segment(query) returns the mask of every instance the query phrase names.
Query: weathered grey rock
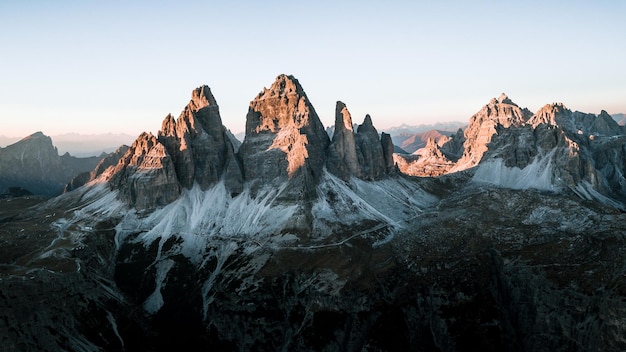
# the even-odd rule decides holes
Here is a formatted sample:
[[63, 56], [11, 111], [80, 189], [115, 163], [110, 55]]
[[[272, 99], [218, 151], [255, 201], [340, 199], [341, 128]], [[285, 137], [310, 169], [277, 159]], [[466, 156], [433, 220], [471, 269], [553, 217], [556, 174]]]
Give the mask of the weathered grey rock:
[[543, 124], [556, 127], [562, 127], [567, 133], [573, 137], [577, 135], [587, 138], [591, 136], [612, 136], [624, 134], [624, 131], [610, 115], [604, 110], [597, 116], [593, 114], [584, 113], [577, 111], [573, 112], [561, 103], [548, 104], [541, 108], [528, 122], [534, 127]]
[[242, 162], [244, 178], [252, 183], [253, 191], [266, 187], [278, 187], [288, 182], [286, 189], [282, 192], [281, 197], [287, 199], [307, 199], [315, 196], [315, 189], [326, 160], [326, 152], [330, 141], [318, 116], [298, 81], [293, 76], [279, 75], [269, 89], [265, 88], [250, 104], [246, 120], [246, 136], [238, 152]]
[[366, 180], [376, 180], [384, 177], [387, 173], [387, 162], [383, 153], [383, 149], [376, 129], [373, 125], [370, 115], [366, 115], [363, 123], [358, 127], [356, 136], [357, 154], [361, 168], [361, 173], [359, 177]]
[[427, 142], [426, 146], [409, 155], [395, 154], [393, 156], [395, 162], [400, 172], [410, 176], [429, 177], [436, 177], [446, 174], [454, 165], [454, 163], [446, 157], [437, 144], [434, 139], [430, 138]]
[[381, 139], [372, 123], [371, 118], [368, 114], [362, 125], [358, 126], [355, 135], [350, 113], [344, 103], [338, 101], [336, 107], [336, 113], [334, 131], [331, 145], [328, 149], [328, 156], [327, 167], [330, 172], [345, 180], [353, 176], [366, 180], [375, 180], [385, 177], [394, 168], [393, 154], [394, 146], [389, 134], [383, 133]]
[[164, 119], [159, 136], [159, 140], [165, 147], [172, 157], [178, 179], [184, 187], [191, 188], [195, 182], [199, 184], [202, 189], [206, 189], [221, 180], [225, 171], [229, 169], [230, 178], [228, 184], [231, 193], [240, 193], [242, 188], [240, 171], [235, 159], [233, 145], [226, 129], [222, 123], [217, 103], [208, 86], [201, 86], [193, 91], [191, 100], [177, 120], [170, 115]]
[[386, 173], [391, 173], [394, 168], [394, 161], [393, 157], [394, 149], [394, 145], [390, 134], [383, 132], [381, 134], [381, 143], [385, 165]]
[[503, 93], [498, 99], [494, 98], [477, 113], [470, 118], [469, 124], [464, 133], [465, 138], [463, 154], [454, 167], [451, 172], [461, 171], [475, 166], [480, 162], [483, 156], [488, 151], [488, 144], [491, 142], [493, 135], [497, 133], [497, 126], [500, 125], [506, 128], [523, 126], [530, 117], [532, 113], [526, 109], [522, 109]]
[[442, 143], [438, 143], [443, 154], [450, 160], [455, 162], [462, 157], [464, 150], [465, 137], [463, 129], [458, 129], [456, 133], [452, 135], [445, 141], [441, 141]]
[[167, 204], [177, 199], [180, 194], [181, 187], [176, 175], [174, 164], [164, 145], [160, 143], [156, 137], [149, 133], [144, 132], [137, 139], [116, 165], [105, 178], [113, 189], [119, 190], [119, 197], [128, 204], [140, 210], [150, 209]]
[[347, 181], [352, 175], [357, 176], [361, 176], [361, 170], [358, 157], [354, 131], [351, 116], [345, 104], [338, 100], [336, 106], [336, 110], [334, 130], [332, 141], [328, 149], [328, 154], [327, 167], [328, 171]]

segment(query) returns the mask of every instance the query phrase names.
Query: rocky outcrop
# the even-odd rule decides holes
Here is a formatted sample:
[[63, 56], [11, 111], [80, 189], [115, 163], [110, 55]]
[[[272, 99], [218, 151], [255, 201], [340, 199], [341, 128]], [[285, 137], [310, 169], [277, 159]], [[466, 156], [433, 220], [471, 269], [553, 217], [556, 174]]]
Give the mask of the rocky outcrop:
[[242, 192], [241, 173], [235, 157], [233, 145], [228, 132], [222, 123], [217, 103], [208, 86], [201, 86], [193, 91], [191, 100], [177, 120], [170, 115], [165, 118], [158, 138], [172, 157], [178, 179], [182, 186], [190, 189], [196, 182], [202, 189], [206, 189], [221, 180], [224, 174], [228, 169], [230, 176], [228, 184], [230, 192], [236, 194]]
[[216, 101], [208, 86], [202, 86], [192, 91], [191, 100], [176, 120], [170, 113], [164, 120], [158, 137], [144, 133], [138, 137], [134, 144], [124, 155], [116, 166], [103, 170], [105, 163], [91, 173], [91, 179], [98, 177], [108, 181], [112, 188], [120, 191], [121, 197], [126, 203], [138, 209], [151, 209], [165, 205], [177, 199], [182, 188], [191, 189], [196, 183], [203, 191], [223, 180], [226, 189], [233, 195], [241, 193], [243, 189], [243, 177], [240, 165], [235, 155], [233, 144], [237, 139], [223, 126]]
[[144, 210], [168, 204], [179, 197], [181, 189], [180, 184], [177, 178], [174, 164], [164, 145], [160, 143], [156, 137], [149, 133], [144, 132], [140, 135], [114, 168], [110, 172], [110, 176], [105, 177], [112, 188], [119, 191], [119, 196], [123, 201], [139, 210]]
[[376, 180], [387, 176], [392, 170], [394, 166], [393, 158], [394, 146], [389, 134], [383, 132], [380, 138], [372, 122], [371, 117], [367, 115], [362, 125], [357, 126], [357, 133], [354, 133], [351, 116], [345, 104], [338, 101], [336, 107], [335, 124], [332, 142], [328, 150], [328, 156], [327, 167], [329, 171], [342, 179], [347, 181], [352, 176], [367, 180]]
[[488, 145], [497, 131], [497, 126], [502, 126], [505, 128], [522, 126], [531, 116], [532, 114], [529, 110], [520, 108], [517, 104], [514, 103], [503, 93], [498, 99], [494, 98], [477, 113], [471, 117], [468, 127], [464, 132], [465, 140], [463, 148], [463, 154], [451, 171], [453, 172], [467, 169], [476, 166], [481, 160], [488, 149]]
[[[489, 150], [484, 157], [487, 164], [479, 167], [479, 178], [494, 179], [500, 177], [496, 184], [504, 183], [515, 188], [524, 185], [553, 190], [570, 189], [584, 199], [595, 199], [619, 208], [623, 208], [623, 202], [626, 198], [626, 188], [623, 181], [623, 176], [626, 172], [624, 163], [625, 157], [626, 136], [622, 132], [620, 127], [604, 112], [598, 116], [579, 112], [573, 112], [560, 103], [546, 105], [530, 118], [524, 126], [506, 128], [502, 126], [498, 126], [496, 135], [489, 146]], [[484, 175], [487, 169], [491, 173], [502, 174], [491, 177]], [[498, 162], [505, 168], [491, 168]]]
[[437, 140], [437, 144], [444, 155], [450, 160], [454, 162], [458, 161], [462, 157], [464, 150], [465, 137], [463, 129], [459, 129], [456, 133], [450, 136], [444, 140], [443, 138], [438, 141]]
[[394, 161], [401, 172], [407, 175], [423, 177], [436, 177], [446, 174], [455, 164], [447, 158], [436, 143], [434, 139], [430, 138], [427, 142], [426, 146], [409, 155], [395, 154], [393, 155]]
[[380, 140], [382, 148], [383, 155], [385, 163], [384, 167], [387, 174], [390, 173], [394, 170], [394, 161], [393, 157], [394, 149], [394, 145], [390, 134], [383, 132], [381, 134], [381, 140]]
[[242, 162], [244, 178], [251, 183], [254, 191], [267, 187], [279, 187], [288, 183], [280, 198], [296, 200], [315, 197], [315, 187], [322, 172], [326, 159], [326, 152], [330, 141], [319, 118], [299, 82], [293, 76], [279, 75], [271, 86], [258, 94], [250, 104], [246, 120], [246, 136], [239, 150], [239, 155]]
[[328, 149], [328, 156], [327, 167], [329, 171], [344, 180], [348, 180], [352, 175], [357, 176], [361, 176], [361, 168], [357, 154], [357, 149], [351, 115], [344, 103], [338, 101], [336, 105], [335, 123], [332, 141]]
[[604, 110], [597, 116], [593, 114], [578, 112], [580, 111], [572, 111], [561, 103], [548, 104], [543, 107], [534, 115], [529, 119], [528, 124], [536, 127], [541, 124], [556, 127], [560, 127], [569, 134], [573, 136], [577, 135], [589, 137], [592, 136], [612, 136], [624, 134], [624, 131], [610, 115]]
[[387, 163], [379, 137], [378, 133], [372, 122], [370, 115], [366, 115], [363, 123], [358, 126], [356, 137], [357, 153], [361, 167], [361, 173], [360, 178], [367, 180], [375, 180], [384, 177], [387, 173]]

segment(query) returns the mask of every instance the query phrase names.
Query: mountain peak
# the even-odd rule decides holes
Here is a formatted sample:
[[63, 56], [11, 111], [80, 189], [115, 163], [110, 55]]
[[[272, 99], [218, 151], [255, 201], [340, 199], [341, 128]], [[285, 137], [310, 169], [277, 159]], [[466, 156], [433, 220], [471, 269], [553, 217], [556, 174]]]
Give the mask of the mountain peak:
[[192, 97], [190, 102], [188, 106], [194, 111], [197, 111], [207, 106], [216, 106], [217, 102], [211, 92], [210, 88], [206, 85], [202, 85], [192, 91]]
[[367, 113], [362, 124], [358, 126], [357, 131], [357, 133], [361, 133], [367, 131], [374, 131], [377, 135], [377, 132], [374, 126], [370, 115], [368, 114]]
[[499, 97], [497, 100], [499, 103], [504, 104], [508, 104], [517, 106], [517, 104], [516, 104], [503, 92]]
[[[301, 189], [311, 187], [304, 192], [310, 195], [325, 163], [325, 153], [330, 141], [316, 112], [299, 82], [292, 76], [280, 74], [269, 88], [265, 88], [251, 101], [246, 119], [246, 135], [240, 150], [245, 177], [262, 180], [259, 184], [279, 186], [286, 179], [293, 179], [294, 186], [290, 191], [295, 195], [300, 194]], [[315, 181], [311, 182], [305, 180], [310, 178]]]
[[36, 138], [47, 137], [43, 132], [39, 131], [37, 131], [26, 137], [24, 138]]
[[348, 110], [346, 104], [338, 100], [336, 104], [335, 127], [335, 131], [342, 128], [348, 131], [353, 131], [352, 121], [350, 112]]

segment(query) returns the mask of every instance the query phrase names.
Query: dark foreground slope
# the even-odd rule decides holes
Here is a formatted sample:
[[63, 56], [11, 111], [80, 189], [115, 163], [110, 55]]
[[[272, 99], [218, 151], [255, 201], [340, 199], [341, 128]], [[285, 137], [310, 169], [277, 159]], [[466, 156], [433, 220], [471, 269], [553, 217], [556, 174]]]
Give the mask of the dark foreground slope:
[[[129, 239], [116, 251], [113, 219], [72, 224], [64, 229], [59, 215], [64, 212], [50, 203], [22, 215], [2, 213], [2, 255], [0, 295], [0, 337], [3, 346], [14, 346], [16, 350], [170, 350], [174, 348], [233, 350], [390, 350], [442, 351], [485, 350], [554, 351], [623, 350], [626, 321], [625, 250], [626, 219], [623, 213], [578, 198], [534, 191], [519, 191], [471, 186], [450, 192], [444, 179], [424, 185], [432, 191], [447, 189], [440, 203], [427, 209], [384, 243], [379, 241], [389, 235], [386, 228], [370, 229], [366, 224], [323, 242], [288, 245], [256, 244], [230, 239], [214, 239], [202, 266], [180, 254], [176, 237], [146, 247]], [[164, 270], [169, 272], [159, 291], [164, 305], [154, 313], [146, 304]], [[155, 265], [154, 259], [159, 251], [168, 265]], [[30, 205], [26, 199], [12, 199], [24, 206]]]

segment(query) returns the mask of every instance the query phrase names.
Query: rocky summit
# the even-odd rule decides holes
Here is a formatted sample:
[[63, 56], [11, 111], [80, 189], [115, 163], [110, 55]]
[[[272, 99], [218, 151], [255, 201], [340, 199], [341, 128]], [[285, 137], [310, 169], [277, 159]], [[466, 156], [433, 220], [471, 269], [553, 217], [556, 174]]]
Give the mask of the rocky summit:
[[315, 186], [320, 178], [326, 159], [326, 150], [330, 141], [316, 112], [297, 79], [292, 76], [279, 75], [269, 89], [264, 88], [251, 103], [246, 118], [246, 136], [239, 150], [245, 178], [255, 182], [255, 188], [270, 187], [279, 187], [286, 182], [290, 185], [281, 192], [280, 196], [289, 199], [309, 198], [315, 195]]
[[60, 196], [48, 200], [30, 196], [0, 198], [0, 344], [5, 350], [140, 351], [200, 350], [237, 351], [626, 351], [626, 181], [626, 130], [604, 112], [597, 115], [571, 111], [562, 104], [548, 104], [534, 114], [516, 104], [505, 94], [492, 100], [469, 119], [468, 128], [432, 139], [411, 155], [395, 154], [390, 134], [379, 134], [369, 114], [356, 128], [345, 103], [336, 102], [334, 133], [329, 137], [302, 86], [293, 76], [281, 75], [251, 101], [246, 118], [246, 133], [242, 146], [222, 124], [217, 101], [208, 86], [197, 87], [178, 118], [167, 115], [157, 136], [143, 132], [129, 148], [121, 148]]

